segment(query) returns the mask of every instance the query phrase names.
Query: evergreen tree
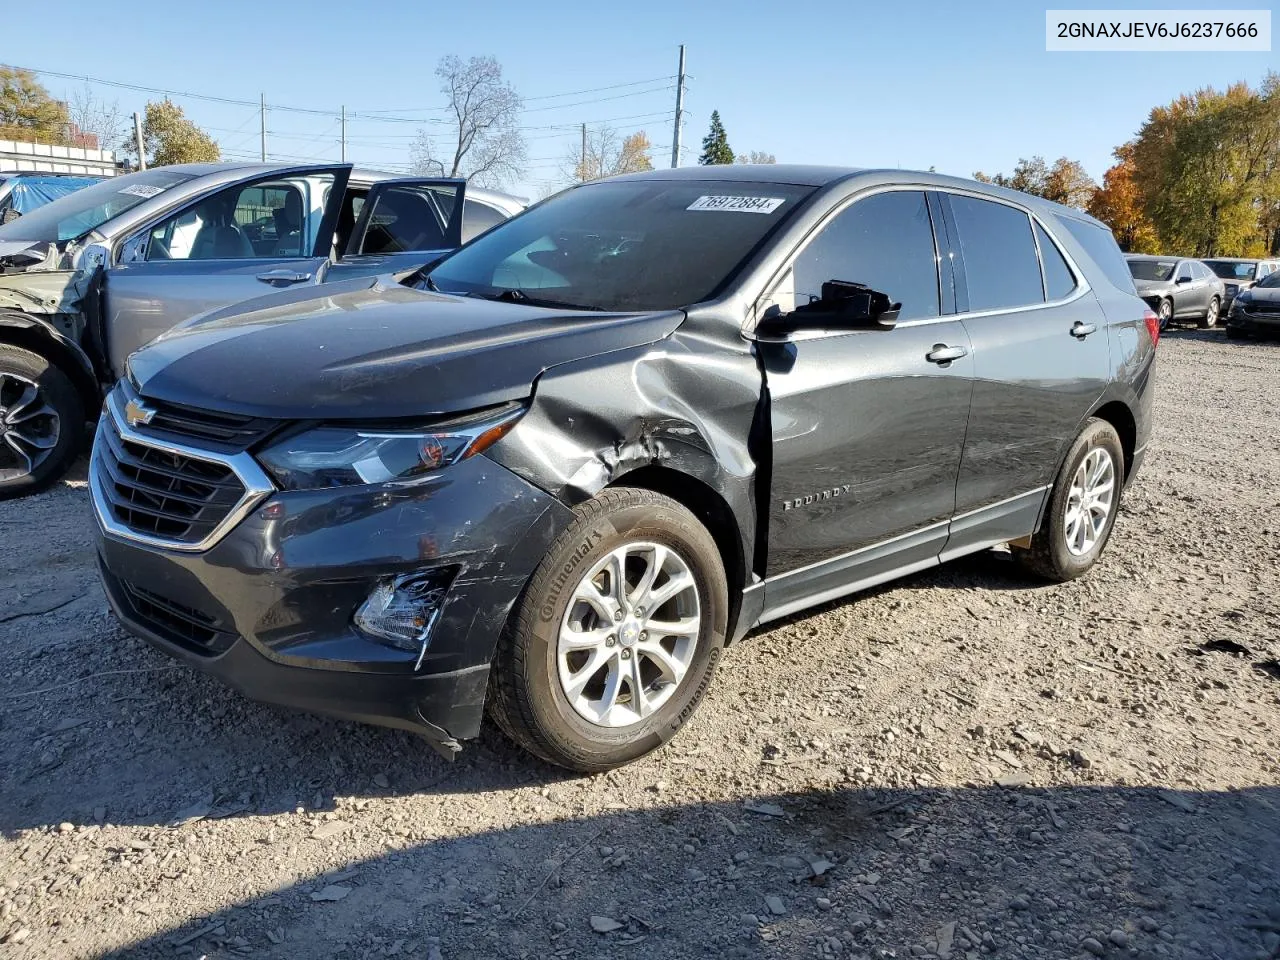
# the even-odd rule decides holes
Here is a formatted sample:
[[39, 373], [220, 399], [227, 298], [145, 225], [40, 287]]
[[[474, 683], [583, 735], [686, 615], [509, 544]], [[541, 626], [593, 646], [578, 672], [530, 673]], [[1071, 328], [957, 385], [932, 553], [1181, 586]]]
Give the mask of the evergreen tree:
[[710, 129], [702, 144], [703, 150], [698, 162], [702, 165], [717, 165], [734, 163], [734, 154], [729, 145], [724, 127], [717, 111], [712, 111]]

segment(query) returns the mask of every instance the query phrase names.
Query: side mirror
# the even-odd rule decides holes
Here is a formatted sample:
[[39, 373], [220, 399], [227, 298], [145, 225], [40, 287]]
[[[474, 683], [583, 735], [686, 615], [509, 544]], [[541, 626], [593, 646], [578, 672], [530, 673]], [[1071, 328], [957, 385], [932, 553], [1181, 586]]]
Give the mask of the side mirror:
[[1183, 284], [1191, 282], [1192, 278], [1188, 276], [1180, 276], [1175, 279], [1175, 284]]
[[766, 337], [781, 337], [801, 329], [890, 329], [896, 324], [902, 304], [892, 301], [888, 295], [860, 283], [837, 280], [823, 282], [820, 297], [787, 313], [766, 314], [757, 325], [757, 333]]

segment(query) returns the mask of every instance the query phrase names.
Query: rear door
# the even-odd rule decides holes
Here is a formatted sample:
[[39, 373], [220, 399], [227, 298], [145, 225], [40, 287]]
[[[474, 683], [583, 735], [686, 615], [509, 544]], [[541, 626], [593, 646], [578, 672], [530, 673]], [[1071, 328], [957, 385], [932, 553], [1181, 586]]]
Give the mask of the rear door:
[[756, 342], [765, 373], [772, 437], [768, 514], [767, 617], [780, 616], [822, 597], [836, 596], [894, 573], [935, 564], [955, 505], [955, 489], [972, 389], [973, 358], [963, 324], [946, 315], [952, 310], [950, 265], [943, 263], [941, 285], [933, 212], [923, 189], [895, 189], [860, 198], [832, 215], [804, 244], [760, 306], [785, 313], [817, 296], [826, 280], [863, 282], [903, 305], [895, 328], [800, 331], [782, 342]]
[[403, 178], [376, 183], [370, 188], [342, 257], [331, 269], [328, 278], [333, 280], [413, 269], [462, 244], [466, 180], [443, 178]]
[[1081, 273], [1040, 221], [1015, 204], [967, 194], [943, 193], [944, 218], [956, 263], [956, 294], [960, 316], [974, 349], [974, 386], [972, 404], [956, 490], [956, 512], [943, 560], [984, 544], [996, 544], [1032, 533], [1059, 462], [1108, 382], [1110, 361], [1106, 318]]
[[132, 234], [122, 245], [120, 261], [105, 272], [103, 293], [108, 357], [112, 372], [119, 376], [128, 355], [171, 327], [198, 314], [284, 288], [319, 283], [328, 265], [334, 230], [351, 167], [345, 164], [282, 169], [210, 190]]

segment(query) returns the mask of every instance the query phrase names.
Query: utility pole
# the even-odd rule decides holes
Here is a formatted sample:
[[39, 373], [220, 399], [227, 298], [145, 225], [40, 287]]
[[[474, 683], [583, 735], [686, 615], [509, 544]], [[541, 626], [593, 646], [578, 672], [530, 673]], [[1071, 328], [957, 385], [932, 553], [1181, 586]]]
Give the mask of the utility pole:
[[587, 150], [587, 126], [584, 122], [581, 126], [581, 151], [580, 178], [584, 183], [588, 178], [588, 174], [586, 162]]
[[686, 79], [686, 68], [685, 45], [681, 44], [679, 50], [679, 66], [672, 148], [671, 167], [676, 169], [680, 165], [683, 105]]
[[267, 137], [266, 116], [265, 93], [260, 94], [260, 123], [261, 145], [261, 159], [264, 163], [267, 159]]
[[347, 145], [346, 136], [346, 119], [345, 104], [341, 108], [341, 162], [345, 163], [347, 156], [346, 149]]
[[139, 114], [136, 111], [133, 116], [135, 140], [139, 158], [139, 170], [146, 170], [147, 168], [141, 119]]

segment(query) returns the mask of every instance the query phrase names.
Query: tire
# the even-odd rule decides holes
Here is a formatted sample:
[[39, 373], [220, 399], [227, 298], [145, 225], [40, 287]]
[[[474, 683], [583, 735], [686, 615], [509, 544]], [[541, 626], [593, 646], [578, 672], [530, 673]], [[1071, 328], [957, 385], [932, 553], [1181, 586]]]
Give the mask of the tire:
[[1200, 322], [1199, 326], [1203, 329], [1207, 329], [1214, 328], [1217, 324], [1219, 318], [1220, 302], [1218, 297], [1214, 296], [1210, 301], [1205, 315]]
[[[70, 379], [62, 369], [37, 353], [0, 343], [0, 411], [0, 460], [0, 500], [24, 496], [41, 491], [63, 476], [79, 452], [84, 434], [85, 413], [78, 392]], [[45, 412], [32, 415], [32, 409]]]
[[[1015, 559], [1031, 572], [1049, 581], [1062, 583], [1080, 577], [1092, 568], [1104, 550], [1112, 531], [1120, 503], [1124, 479], [1124, 453], [1118, 434], [1109, 422], [1092, 417], [1072, 445], [1053, 486], [1045, 518], [1039, 530], [1033, 535], [1030, 548], [1013, 550]], [[1079, 500], [1074, 490], [1091, 457], [1094, 464], [1106, 458], [1110, 465], [1110, 499], [1101, 525], [1079, 533], [1093, 532], [1092, 542], [1085, 536], [1079, 536], [1074, 544], [1069, 544], [1068, 512]], [[1098, 515], [1090, 511], [1091, 518]]]
[[1159, 325], [1159, 329], [1162, 333], [1167, 329], [1172, 320], [1173, 314], [1173, 305], [1171, 300], [1167, 299], [1162, 299], [1157, 308], [1157, 314]]
[[[709, 685], [724, 646], [729, 594], [720, 554], [711, 535], [686, 508], [666, 496], [644, 489], [614, 488], [575, 508], [576, 518], [556, 540], [525, 587], [500, 639], [490, 678], [489, 713], [501, 729], [520, 746], [550, 763], [584, 773], [600, 772], [631, 762], [668, 742], [692, 716]], [[606, 568], [591, 576], [600, 565], [629, 550], [619, 582], [625, 586], [624, 605], [630, 611], [615, 629], [595, 602], [580, 599], [574, 594], [595, 586], [601, 604], [611, 604], [612, 579]], [[659, 557], [656, 591], [690, 581], [668, 599], [661, 599], [650, 620], [632, 618], [646, 595], [639, 588]], [[680, 639], [669, 635], [645, 642], [644, 624], [693, 621]], [[603, 638], [586, 652], [562, 649], [562, 633], [577, 641], [593, 635]], [[651, 652], [656, 644], [667, 651], [665, 662], [684, 666], [666, 673], [676, 682], [665, 681]], [[639, 709], [629, 674], [633, 667], [641, 672]], [[569, 693], [595, 670], [574, 697]], [[689, 576], [674, 576], [682, 563]]]

